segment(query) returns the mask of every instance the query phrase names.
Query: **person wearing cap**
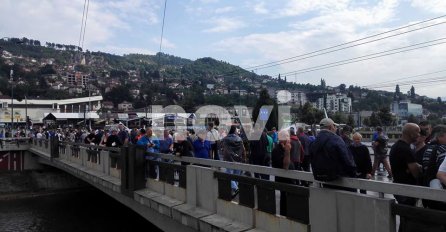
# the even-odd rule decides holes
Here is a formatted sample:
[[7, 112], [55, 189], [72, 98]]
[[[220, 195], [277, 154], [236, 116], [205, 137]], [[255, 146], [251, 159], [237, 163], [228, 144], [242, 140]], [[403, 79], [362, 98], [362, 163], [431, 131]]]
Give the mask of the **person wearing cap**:
[[322, 152], [320, 151], [325, 151], [330, 154], [333, 160], [326, 160], [336, 166], [336, 177], [356, 177], [356, 167], [353, 156], [351, 154], [348, 150], [347, 146], [340, 136], [336, 135], [337, 125], [331, 118], [325, 118], [320, 121], [321, 130], [316, 137], [316, 140], [312, 143], [310, 147], [310, 151], [312, 158], [313, 163], [314, 158]]

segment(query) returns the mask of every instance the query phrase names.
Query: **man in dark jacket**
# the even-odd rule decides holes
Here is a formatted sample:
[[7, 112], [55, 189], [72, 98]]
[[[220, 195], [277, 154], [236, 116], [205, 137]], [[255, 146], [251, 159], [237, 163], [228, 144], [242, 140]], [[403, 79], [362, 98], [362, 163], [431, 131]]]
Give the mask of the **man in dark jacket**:
[[[245, 151], [242, 138], [237, 135], [237, 130], [236, 126], [232, 125], [228, 134], [222, 141], [222, 146], [223, 160], [230, 162], [245, 162]], [[238, 193], [238, 183], [235, 181], [231, 181], [232, 194], [234, 198]], [[238, 175], [240, 174], [240, 170], [227, 169], [227, 173]]]
[[[420, 135], [420, 130], [419, 126], [413, 123], [408, 123], [404, 125], [401, 138], [397, 142], [393, 144], [390, 151], [389, 156], [391, 168], [393, 172], [394, 183], [407, 184], [412, 185], [416, 185], [418, 176], [421, 171], [420, 165], [416, 163], [414, 152], [411, 148], [410, 144], [414, 143]], [[395, 199], [396, 198], [399, 204], [403, 204], [408, 205], [415, 206], [417, 201], [415, 198], [403, 196], [395, 195]]]
[[[250, 163], [257, 165], [264, 166], [268, 166], [269, 163], [266, 162], [268, 157], [267, 154], [268, 140], [267, 136], [265, 132], [262, 132], [261, 136], [260, 136], [259, 140], [256, 140], [250, 141], [250, 152], [251, 150], [250, 159]], [[255, 177], [258, 178], [265, 179], [269, 179], [269, 175], [255, 173]], [[254, 132], [252, 133], [256, 133], [258, 132]]]
[[[332, 119], [328, 118], [325, 118], [320, 121], [321, 130], [318, 134], [315, 141], [311, 144], [310, 149], [312, 160], [313, 173], [316, 179], [316, 170], [321, 170], [322, 175], [328, 174], [330, 180], [331, 179], [338, 177], [356, 177], [356, 166], [352, 155], [348, 151], [348, 149], [345, 143], [341, 138], [341, 137], [335, 134], [336, 130], [336, 125]], [[329, 156], [322, 155], [323, 153], [328, 154]]]
[[116, 129], [112, 129], [111, 135], [107, 138], [106, 145], [108, 147], [121, 147], [123, 145], [117, 134], [118, 133]]
[[303, 149], [303, 160], [301, 161], [302, 169], [305, 171], [309, 172], [310, 170], [310, 154], [309, 150], [310, 146], [310, 138], [304, 133], [304, 129], [303, 127], [299, 127], [298, 130], [298, 137]]

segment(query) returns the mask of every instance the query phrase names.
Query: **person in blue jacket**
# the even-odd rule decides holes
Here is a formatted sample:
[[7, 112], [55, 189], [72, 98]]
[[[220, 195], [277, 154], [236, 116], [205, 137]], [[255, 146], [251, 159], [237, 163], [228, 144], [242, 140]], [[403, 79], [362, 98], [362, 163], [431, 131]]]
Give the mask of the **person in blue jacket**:
[[278, 144], [279, 140], [278, 139], [278, 133], [275, 126], [274, 128], [273, 126], [272, 131], [272, 132], [271, 136], [273, 140], [274, 145], [275, 144]]
[[159, 153], [160, 145], [159, 139], [154, 135], [153, 136], [153, 132], [151, 128], [149, 128], [146, 130], [146, 134], [140, 138], [137, 142], [137, 145], [146, 146], [146, 151], [148, 152], [155, 153]]
[[200, 131], [198, 137], [198, 139], [193, 142], [193, 145], [195, 153], [195, 157], [198, 158], [203, 158], [207, 159], [211, 158], [211, 143], [207, 140], [206, 139], [206, 131]]
[[[152, 153], [150, 154], [145, 153], [144, 158], [148, 160], [154, 160], [158, 161], [159, 159], [156, 153], [159, 153], [160, 145], [159, 139], [154, 135], [153, 136], [153, 132], [152, 128], [147, 128], [146, 133], [145, 135], [140, 138], [137, 142], [138, 147], [139, 146], [143, 146], [145, 147], [147, 152]], [[155, 178], [157, 177], [158, 169], [158, 165], [156, 165], [152, 162], [150, 162], [148, 166], [149, 166], [147, 171], [147, 167], [145, 171], [145, 177], [150, 176], [151, 178]]]

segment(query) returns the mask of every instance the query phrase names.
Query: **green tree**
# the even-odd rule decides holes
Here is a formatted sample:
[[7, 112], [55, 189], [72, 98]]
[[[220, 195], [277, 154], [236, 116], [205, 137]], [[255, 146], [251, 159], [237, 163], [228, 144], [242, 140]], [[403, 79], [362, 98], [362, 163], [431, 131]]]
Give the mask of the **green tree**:
[[56, 74], [56, 70], [54, 69], [52, 65], [46, 64], [48, 65], [43, 66], [45, 67], [40, 68], [39, 73], [40, 74], [44, 75], [51, 74]]
[[318, 124], [320, 121], [324, 116], [323, 112], [317, 109], [313, 108], [313, 106], [308, 102], [306, 103], [305, 103], [301, 110], [301, 114], [300, 119], [301, 117], [301, 122], [312, 125], [314, 124]]
[[343, 94], [346, 90], [346, 85], [344, 84], [340, 84], [339, 87], [340, 90]]
[[362, 122], [363, 124], [363, 125], [367, 126], [371, 126], [370, 121], [368, 117], [367, 117], [365, 118], [364, 118]]
[[415, 97], [415, 89], [413, 85], [410, 90], [410, 96], [413, 100]]
[[380, 123], [380, 125], [385, 126], [389, 126], [393, 125], [393, 121], [394, 121], [392, 116], [388, 107], [382, 107], [379, 111], [377, 116], [378, 116]]
[[395, 90], [394, 96], [394, 100], [401, 100], [401, 94], [399, 85], [397, 83]]
[[110, 92], [106, 93], [104, 97], [104, 100], [109, 101], [111, 101], [116, 105], [124, 101], [127, 101], [132, 102], [133, 100], [129, 90], [129, 87], [125, 86], [119, 86], [110, 90]]
[[343, 113], [338, 112], [334, 113], [334, 114], [330, 116], [333, 120], [334, 121], [338, 123], [345, 124], [347, 123], [347, 119]]
[[326, 87], [326, 83], [324, 79], [321, 79], [321, 86], [320, 84], [321, 89], [325, 89]]
[[407, 120], [409, 123], [414, 123], [418, 124], [419, 122], [419, 120], [412, 114], [411, 113]]
[[350, 114], [348, 117], [347, 121], [347, 125], [352, 126], [350, 127], [355, 127], [356, 125], [356, 123], [355, 123], [353, 115]]
[[373, 127], [380, 126], [381, 126], [381, 123], [379, 118], [375, 112], [373, 112], [370, 117], [369, 120], [369, 126]]

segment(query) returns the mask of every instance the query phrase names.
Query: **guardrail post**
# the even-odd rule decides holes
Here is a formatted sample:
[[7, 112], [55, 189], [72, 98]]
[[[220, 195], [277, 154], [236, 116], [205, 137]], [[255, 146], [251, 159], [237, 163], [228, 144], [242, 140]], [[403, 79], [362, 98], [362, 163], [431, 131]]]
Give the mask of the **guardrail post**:
[[121, 147], [120, 155], [120, 159], [117, 162], [118, 168], [120, 165], [121, 173], [121, 193], [122, 193], [127, 196], [132, 197], [131, 195], [132, 195], [131, 191], [129, 191], [129, 180], [130, 176], [129, 169], [129, 162], [128, 157], [129, 157], [128, 153], [129, 149], [128, 147]]
[[129, 150], [129, 159], [130, 163], [129, 170], [132, 175], [131, 182], [130, 181], [132, 189], [131, 187], [132, 192], [141, 189], [145, 188], [146, 183], [144, 169], [145, 171], [145, 158], [144, 160], [145, 147], [132, 145]]
[[145, 187], [144, 168], [144, 148], [130, 144], [128, 145], [130, 146], [121, 148], [122, 169], [121, 170], [121, 192], [130, 197], [133, 197], [133, 192], [137, 190]]
[[50, 140], [50, 157], [51, 159], [55, 158], [59, 158], [59, 141], [57, 137], [51, 137]]
[[121, 147], [121, 160], [120, 158], [121, 165], [121, 192], [127, 196], [133, 198], [133, 192], [137, 190], [145, 187], [144, 168], [144, 149], [135, 145], [129, 144], [128, 147]]

